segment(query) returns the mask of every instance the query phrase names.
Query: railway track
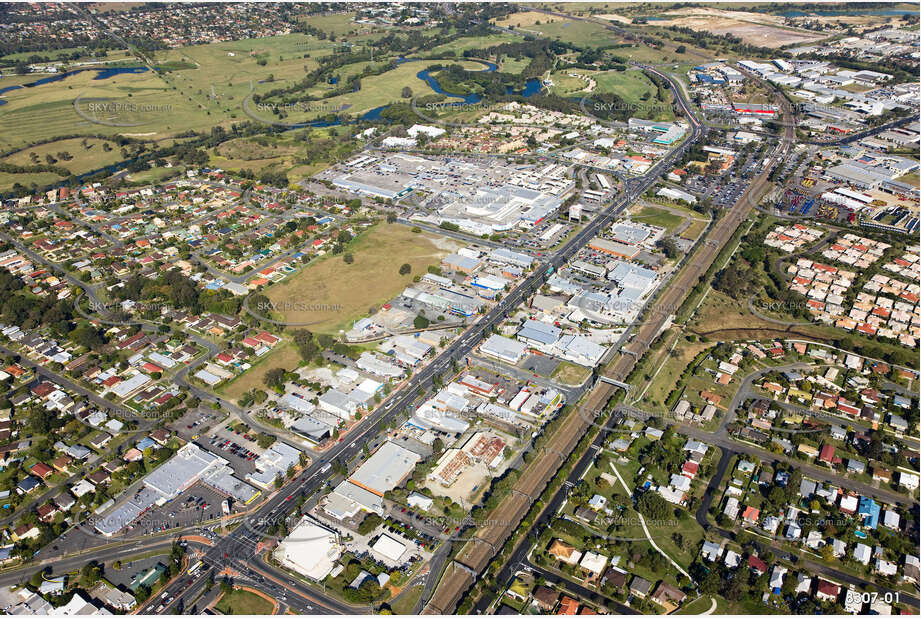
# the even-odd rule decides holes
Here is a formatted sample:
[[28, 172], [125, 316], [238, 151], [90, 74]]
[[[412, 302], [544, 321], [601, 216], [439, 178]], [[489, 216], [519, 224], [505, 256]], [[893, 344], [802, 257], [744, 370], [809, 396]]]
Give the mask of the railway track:
[[548, 444], [528, 466], [507, 497], [490, 515], [486, 525], [480, 527], [474, 537], [464, 547], [447, 570], [422, 614], [430, 615], [451, 613], [464, 592], [476, 582], [476, 575], [482, 572], [516, 528], [554, 475], [588, 429], [596, 411], [602, 409], [614, 392], [614, 386], [599, 381], [582, 405], [570, 411], [566, 419], [553, 435]]
[[[589, 428], [597, 410], [602, 410], [613, 394], [615, 386], [599, 380], [588, 394], [584, 403], [573, 409], [539, 456], [529, 464], [507, 497], [490, 513], [489, 525], [481, 526], [448, 567], [423, 612], [428, 615], [452, 613], [465, 592], [473, 585], [527, 513], [532, 503], [546, 486]], [[771, 170], [786, 155], [795, 135], [792, 123], [787, 123], [781, 145], [760, 174], [726, 215], [718, 221], [704, 243], [697, 248], [687, 267], [673, 280], [657, 303], [665, 307], [678, 307], [708, 269], [756, 204], [761, 193], [768, 184]], [[631, 342], [603, 375], [616, 381], [623, 381], [660, 333], [671, 312], [651, 312], [658, 317], [642, 324]], [[672, 85], [678, 103], [682, 106], [697, 132], [701, 127], [683, 97], [681, 90], [671, 78], [650, 68]], [[794, 118], [789, 103], [781, 97], [781, 109], [786, 118]]]

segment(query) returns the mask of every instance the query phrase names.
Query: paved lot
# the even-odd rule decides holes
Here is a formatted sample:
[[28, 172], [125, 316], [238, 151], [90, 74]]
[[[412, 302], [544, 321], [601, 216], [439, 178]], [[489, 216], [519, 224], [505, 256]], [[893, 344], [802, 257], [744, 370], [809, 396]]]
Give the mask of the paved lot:
[[116, 586], [121, 586], [128, 590], [133, 577], [137, 574], [146, 571], [160, 563], [166, 565], [168, 558], [168, 552], [165, 552], [161, 555], [148, 557], [137, 560], [122, 560], [121, 569], [112, 568], [111, 565], [107, 565], [105, 572], [106, 579]]
[[548, 379], [560, 364], [560, 361], [552, 357], [535, 355], [531, 354], [523, 360], [521, 366], [526, 370]]
[[224, 495], [202, 483], [197, 483], [173, 500], [156, 509], [150, 511], [134, 522], [129, 528], [127, 536], [141, 536], [172, 528], [181, 528], [219, 517], [221, 513], [221, 502], [225, 499]]
[[242, 478], [255, 469], [254, 460], [266, 450], [257, 444], [254, 433], [246, 434], [242, 430], [239, 434], [222, 425], [211, 433], [210, 437], [199, 439], [199, 443], [205, 448], [217, 454], [227, 460], [236, 473]]
[[178, 419], [167, 425], [167, 428], [176, 432], [183, 440], [190, 441], [195, 435], [203, 435], [216, 423], [223, 418], [224, 413], [211, 409], [199, 407], [199, 408], [188, 412]]

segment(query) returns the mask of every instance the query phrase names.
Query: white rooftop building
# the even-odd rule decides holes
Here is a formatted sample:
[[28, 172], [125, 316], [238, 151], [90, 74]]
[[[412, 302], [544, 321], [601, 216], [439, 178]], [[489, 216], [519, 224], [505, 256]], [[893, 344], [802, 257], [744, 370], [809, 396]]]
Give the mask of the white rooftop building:
[[333, 569], [342, 552], [337, 533], [309, 516], [304, 516], [290, 534], [279, 545], [275, 552], [275, 556], [281, 564], [315, 581], [323, 580]]

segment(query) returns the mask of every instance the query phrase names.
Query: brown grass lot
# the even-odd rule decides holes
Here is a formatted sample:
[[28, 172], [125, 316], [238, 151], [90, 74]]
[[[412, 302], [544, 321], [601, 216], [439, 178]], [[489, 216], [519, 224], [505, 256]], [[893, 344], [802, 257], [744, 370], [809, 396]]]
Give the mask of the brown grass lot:
[[[311, 331], [338, 334], [339, 330], [348, 328], [353, 321], [367, 314], [371, 305], [378, 306], [391, 300], [412, 282], [413, 276], [424, 274], [429, 265], [437, 265], [450, 251], [435, 246], [436, 236], [424, 233], [414, 234], [409, 227], [396, 224], [380, 224], [361, 234], [346, 250], [354, 256], [354, 264], [345, 264], [342, 255], [328, 255], [282, 282], [267, 289], [264, 293], [270, 300], [283, 308], [293, 305], [292, 310], [275, 312], [280, 319], [297, 323], [313, 323], [308, 327]], [[410, 275], [399, 275], [398, 270], [403, 263], [409, 263], [412, 269]]]
[[[650, 386], [642, 402], [651, 404], [655, 407], [662, 407], [666, 398], [675, 385], [680, 375], [697, 354], [703, 350], [714, 345], [714, 343], [688, 342], [684, 339], [684, 335], [679, 335], [681, 340], [672, 353], [667, 358], [663, 366], [662, 361], [662, 355], [666, 353], [671, 344], [671, 338], [667, 345], [662, 347], [661, 351], [655, 360], [647, 366], [646, 373], [653, 374], [661, 364], [662, 368]], [[640, 377], [641, 382], [636, 384], [639, 393], [645, 387], [645, 378]]]
[[495, 21], [496, 25], [503, 27], [527, 27], [532, 26], [539, 22], [542, 24], [546, 24], [559, 21], [563, 21], [563, 18], [534, 11], [524, 11], [513, 13], [503, 19]]
[[590, 373], [589, 369], [585, 367], [564, 361], [554, 371], [552, 377], [553, 379], [565, 384], [577, 385], [582, 383], [586, 379]]
[[272, 368], [281, 367], [287, 370], [292, 370], [297, 367], [301, 359], [296, 347], [289, 341], [285, 341], [260, 359], [256, 365], [235, 379], [218, 388], [222, 395], [235, 402], [246, 392], [255, 388], [264, 389], [263, 377]]

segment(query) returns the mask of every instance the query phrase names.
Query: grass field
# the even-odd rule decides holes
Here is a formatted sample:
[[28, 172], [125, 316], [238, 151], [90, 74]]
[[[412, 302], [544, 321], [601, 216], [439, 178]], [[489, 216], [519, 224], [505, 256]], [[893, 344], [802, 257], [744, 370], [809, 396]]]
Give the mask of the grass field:
[[54, 183], [60, 182], [64, 179], [51, 172], [45, 172], [22, 174], [13, 174], [4, 172], [0, 172], [0, 192], [5, 192], [10, 190], [16, 182], [26, 187], [30, 187], [34, 184], [37, 187], [42, 187]]
[[910, 173], [897, 178], [898, 181], [917, 187], [921, 186], [921, 176], [917, 173]]
[[523, 38], [514, 34], [502, 33], [498, 33], [485, 36], [463, 37], [433, 48], [426, 55], [437, 55], [453, 53], [460, 56], [465, 50], [486, 48], [508, 42], [520, 42]]
[[644, 95], [651, 97], [655, 95], [656, 89], [654, 85], [642, 71], [634, 70], [617, 71], [613, 70], [599, 73], [595, 76], [597, 83], [597, 92], [614, 92], [629, 102], [638, 103], [642, 102]]
[[[56, 82], [7, 92], [4, 97], [7, 101], [0, 116], [0, 151], [63, 134], [79, 133], [113, 135], [126, 132], [126, 127], [110, 126], [104, 122], [136, 123], [129, 132], [147, 134], [153, 139], [160, 139], [186, 130], [229, 123], [245, 117], [241, 105], [252, 85], [256, 92], [263, 92], [300, 79], [317, 65], [316, 58], [334, 52], [338, 43], [302, 34], [291, 34], [272, 37], [223, 42], [153, 52], [154, 64], [184, 62], [190, 67], [159, 74], [150, 72], [123, 74], [97, 81], [95, 71], [85, 71]], [[87, 120], [75, 111], [74, 102], [78, 97], [99, 99], [144, 110], [140, 112], [95, 112], [96, 121]], [[33, 82], [40, 76], [30, 75], [3, 79], [4, 86]], [[79, 106], [90, 117], [94, 116], [86, 102]]]
[[39, 53], [33, 52], [23, 52], [13, 53], [2, 56], [2, 60], [7, 61], [16, 62], [22, 60], [28, 62], [29, 58], [36, 55], [48, 58], [53, 61], [65, 55], [69, 56], [75, 52], [79, 52], [85, 55], [75, 60], [67, 60], [68, 65], [74, 65], [84, 62], [117, 62], [132, 58], [127, 49], [109, 49], [105, 58], [97, 58], [91, 55], [85, 47], [78, 47], [76, 48], [68, 48], [43, 50]]
[[170, 168], [164, 167], [156, 167], [145, 171], [129, 174], [127, 180], [137, 183], [155, 183], [184, 173], [182, 167], [174, 167]]
[[530, 64], [530, 59], [526, 57], [519, 59], [511, 57], [502, 57], [500, 71], [506, 73], [518, 75], [525, 68]]
[[561, 21], [565, 18], [544, 14], [536, 11], [522, 11], [513, 13], [502, 19], [494, 20], [495, 24], [501, 27], [528, 28], [538, 25], [543, 25], [555, 21]]
[[223, 143], [214, 149], [211, 160], [214, 165], [227, 169], [260, 169], [277, 164], [281, 165], [288, 164], [292, 161], [293, 156], [297, 154], [298, 150], [294, 145], [273, 143], [266, 147], [255, 140], [247, 138], [237, 138]]
[[550, 23], [543, 23], [539, 26], [528, 27], [527, 30], [541, 33], [545, 37], [571, 43], [578, 46], [590, 46], [597, 47], [620, 42], [620, 38], [600, 24], [583, 21], [570, 21], [561, 19]]
[[[80, 174], [112, 164], [123, 159], [119, 148], [115, 143], [95, 138], [73, 138], [40, 145], [18, 152], [2, 159], [2, 162], [25, 166], [34, 164], [31, 157], [33, 153], [38, 156], [38, 162], [46, 165], [46, 155], [50, 155], [57, 160], [55, 165], [63, 167], [75, 174]], [[62, 152], [66, 152], [74, 157], [70, 160], [66, 160], [57, 156]], [[108, 144], [111, 150], [104, 150], [104, 144]]]
[[210, 150], [210, 163], [214, 166], [230, 170], [250, 170], [258, 173], [266, 171], [285, 172], [290, 182], [294, 182], [316, 173], [350, 154], [356, 145], [353, 140], [342, 138], [350, 136], [351, 128], [341, 127], [307, 128], [288, 131], [270, 136], [261, 136], [257, 138], [239, 138], [227, 141]]
[[532, 11], [524, 11], [511, 14], [502, 20], [494, 20], [495, 24], [503, 27], [512, 28], [524, 34], [536, 35], [573, 43], [578, 46], [601, 46], [621, 41], [614, 33], [606, 30], [602, 24], [578, 20], [572, 20], [557, 16], [544, 14]]
[[551, 375], [552, 379], [564, 384], [575, 385], [581, 384], [590, 374], [591, 370], [585, 367], [564, 361], [560, 363]]
[[649, 207], [644, 207], [637, 214], [633, 214], [631, 218], [646, 224], [663, 227], [670, 233], [682, 223], [684, 219], [680, 216], [659, 208]]
[[390, 604], [393, 614], [398, 615], [407, 615], [412, 613], [416, 604], [421, 597], [424, 590], [424, 586], [419, 585], [405, 591], [403, 594]]
[[708, 224], [706, 221], [698, 220], [693, 220], [689, 226], [681, 233], [680, 237], [690, 240], [696, 240], [706, 228]]
[[271, 615], [274, 609], [273, 604], [269, 601], [261, 596], [246, 590], [235, 589], [229, 594], [223, 595], [216, 606], [217, 610], [226, 615]]
[[[310, 331], [338, 334], [339, 330], [347, 328], [354, 320], [367, 314], [371, 305], [378, 306], [392, 299], [411, 283], [413, 275], [425, 273], [428, 265], [437, 265], [450, 251], [435, 246], [435, 235], [412, 233], [409, 227], [395, 224], [380, 224], [361, 234], [346, 250], [354, 256], [354, 264], [346, 264], [341, 255], [329, 255], [310, 265], [288, 279], [267, 289], [265, 295], [276, 304], [283, 305], [287, 301], [297, 301], [295, 310], [278, 313], [283, 320], [300, 323], [311, 322]], [[412, 270], [410, 275], [400, 275], [398, 271], [403, 262], [410, 264]], [[323, 311], [309, 311], [307, 305], [319, 306]]]
[[[313, 119], [328, 114], [331, 109], [343, 108], [347, 114], [360, 115], [372, 109], [397, 101], [406, 101], [402, 97], [402, 89], [407, 86], [416, 94], [432, 94], [432, 90], [416, 76], [428, 64], [423, 62], [412, 62], [402, 64], [391, 70], [381, 74], [366, 77], [361, 80], [361, 87], [360, 91], [324, 98], [321, 105], [292, 108], [283, 122], [293, 123]], [[469, 61], [457, 61], [460, 65], [469, 70], [480, 70], [484, 67], [481, 63]], [[260, 112], [252, 105], [250, 108], [258, 118], [273, 119], [270, 112]]]
[[579, 93], [588, 96], [589, 93], [585, 90], [589, 84], [586, 80], [571, 76], [570, 74], [576, 74], [589, 76], [593, 78], [599, 73], [590, 71], [578, 70], [565, 70], [551, 73], [550, 78], [554, 84], [550, 91], [554, 93], [563, 96]]
[[715, 599], [709, 596], [702, 596], [689, 602], [674, 612], [675, 615], [699, 615], [710, 609], [712, 604]]
[[[703, 350], [715, 344], [712, 343], [688, 342], [682, 339], [667, 359], [659, 372], [652, 381], [645, 395], [641, 401], [645, 404], [654, 406], [655, 408], [664, 409], [664, 403], [667, 396], [675, 386], [680, 375], [691, 361]], [[646, 370], [650, 375], [654, 374], [661, 364], [657, 362]], [[646, 378], [641, 375], [638, 392], [645, 388]]]
[[287, 370], [294, 370], [300, 362], [301, 358], [295, 346], [290, 341], [285, 341], [260, 359], [248, 370], [238, 377], [217, 389], [222, 395], [234, 401], [238, 400], [245, 393], [255, 388], [264, 389], [263, 377], [272, 368], [281, 367]]
[[313, 15], [304, 20], [311, 26], [315, 27], [328, 33], [334, 34], [338, 37], [351, 33], [357, 33], [367, 27], [353, 22], [354, 12], [349, 11], [340, 13]]
[[[214, 114], [209, 118], [206, 109], [198, 108], [198, 103], [176, 93], [163, 78], [150, 72], [117, 75], [103, 80], [96, 80], [96, 71], [84, 71], [56, 82], [6, 92], [7, 102], [0, 117], [0, 150], [7, 150], [38, 141], [75, 133], [114, 135], [127, 132], [136, 133], [151, 133], [151, 138], [162, 137], [181, 131], [219, 123], [218, 108], [214, 106]], [[105, 103], [145, 110], [141, 112], [119, 112], [93, 111], [91, 107], [101, 101]], [[80, 109], [93, 120], [88, 120], [77, 113], [74, 104], [77, 98], [81, 98]], [[130, 128], [104, 123], [131, 123]]]
[[596, 76], [597, 86], [596, 93], [613, 92], [636, 108], [632, 115], [647, 119], [669, 121], [674, 119], [674, 113], [671, 103], [671, 98], [665, 102], [658, 101], [655, 96], [657, 91], [656, 87], [642, 71], [634, 70], [627, 70], [623, 71], [607, 71]]

